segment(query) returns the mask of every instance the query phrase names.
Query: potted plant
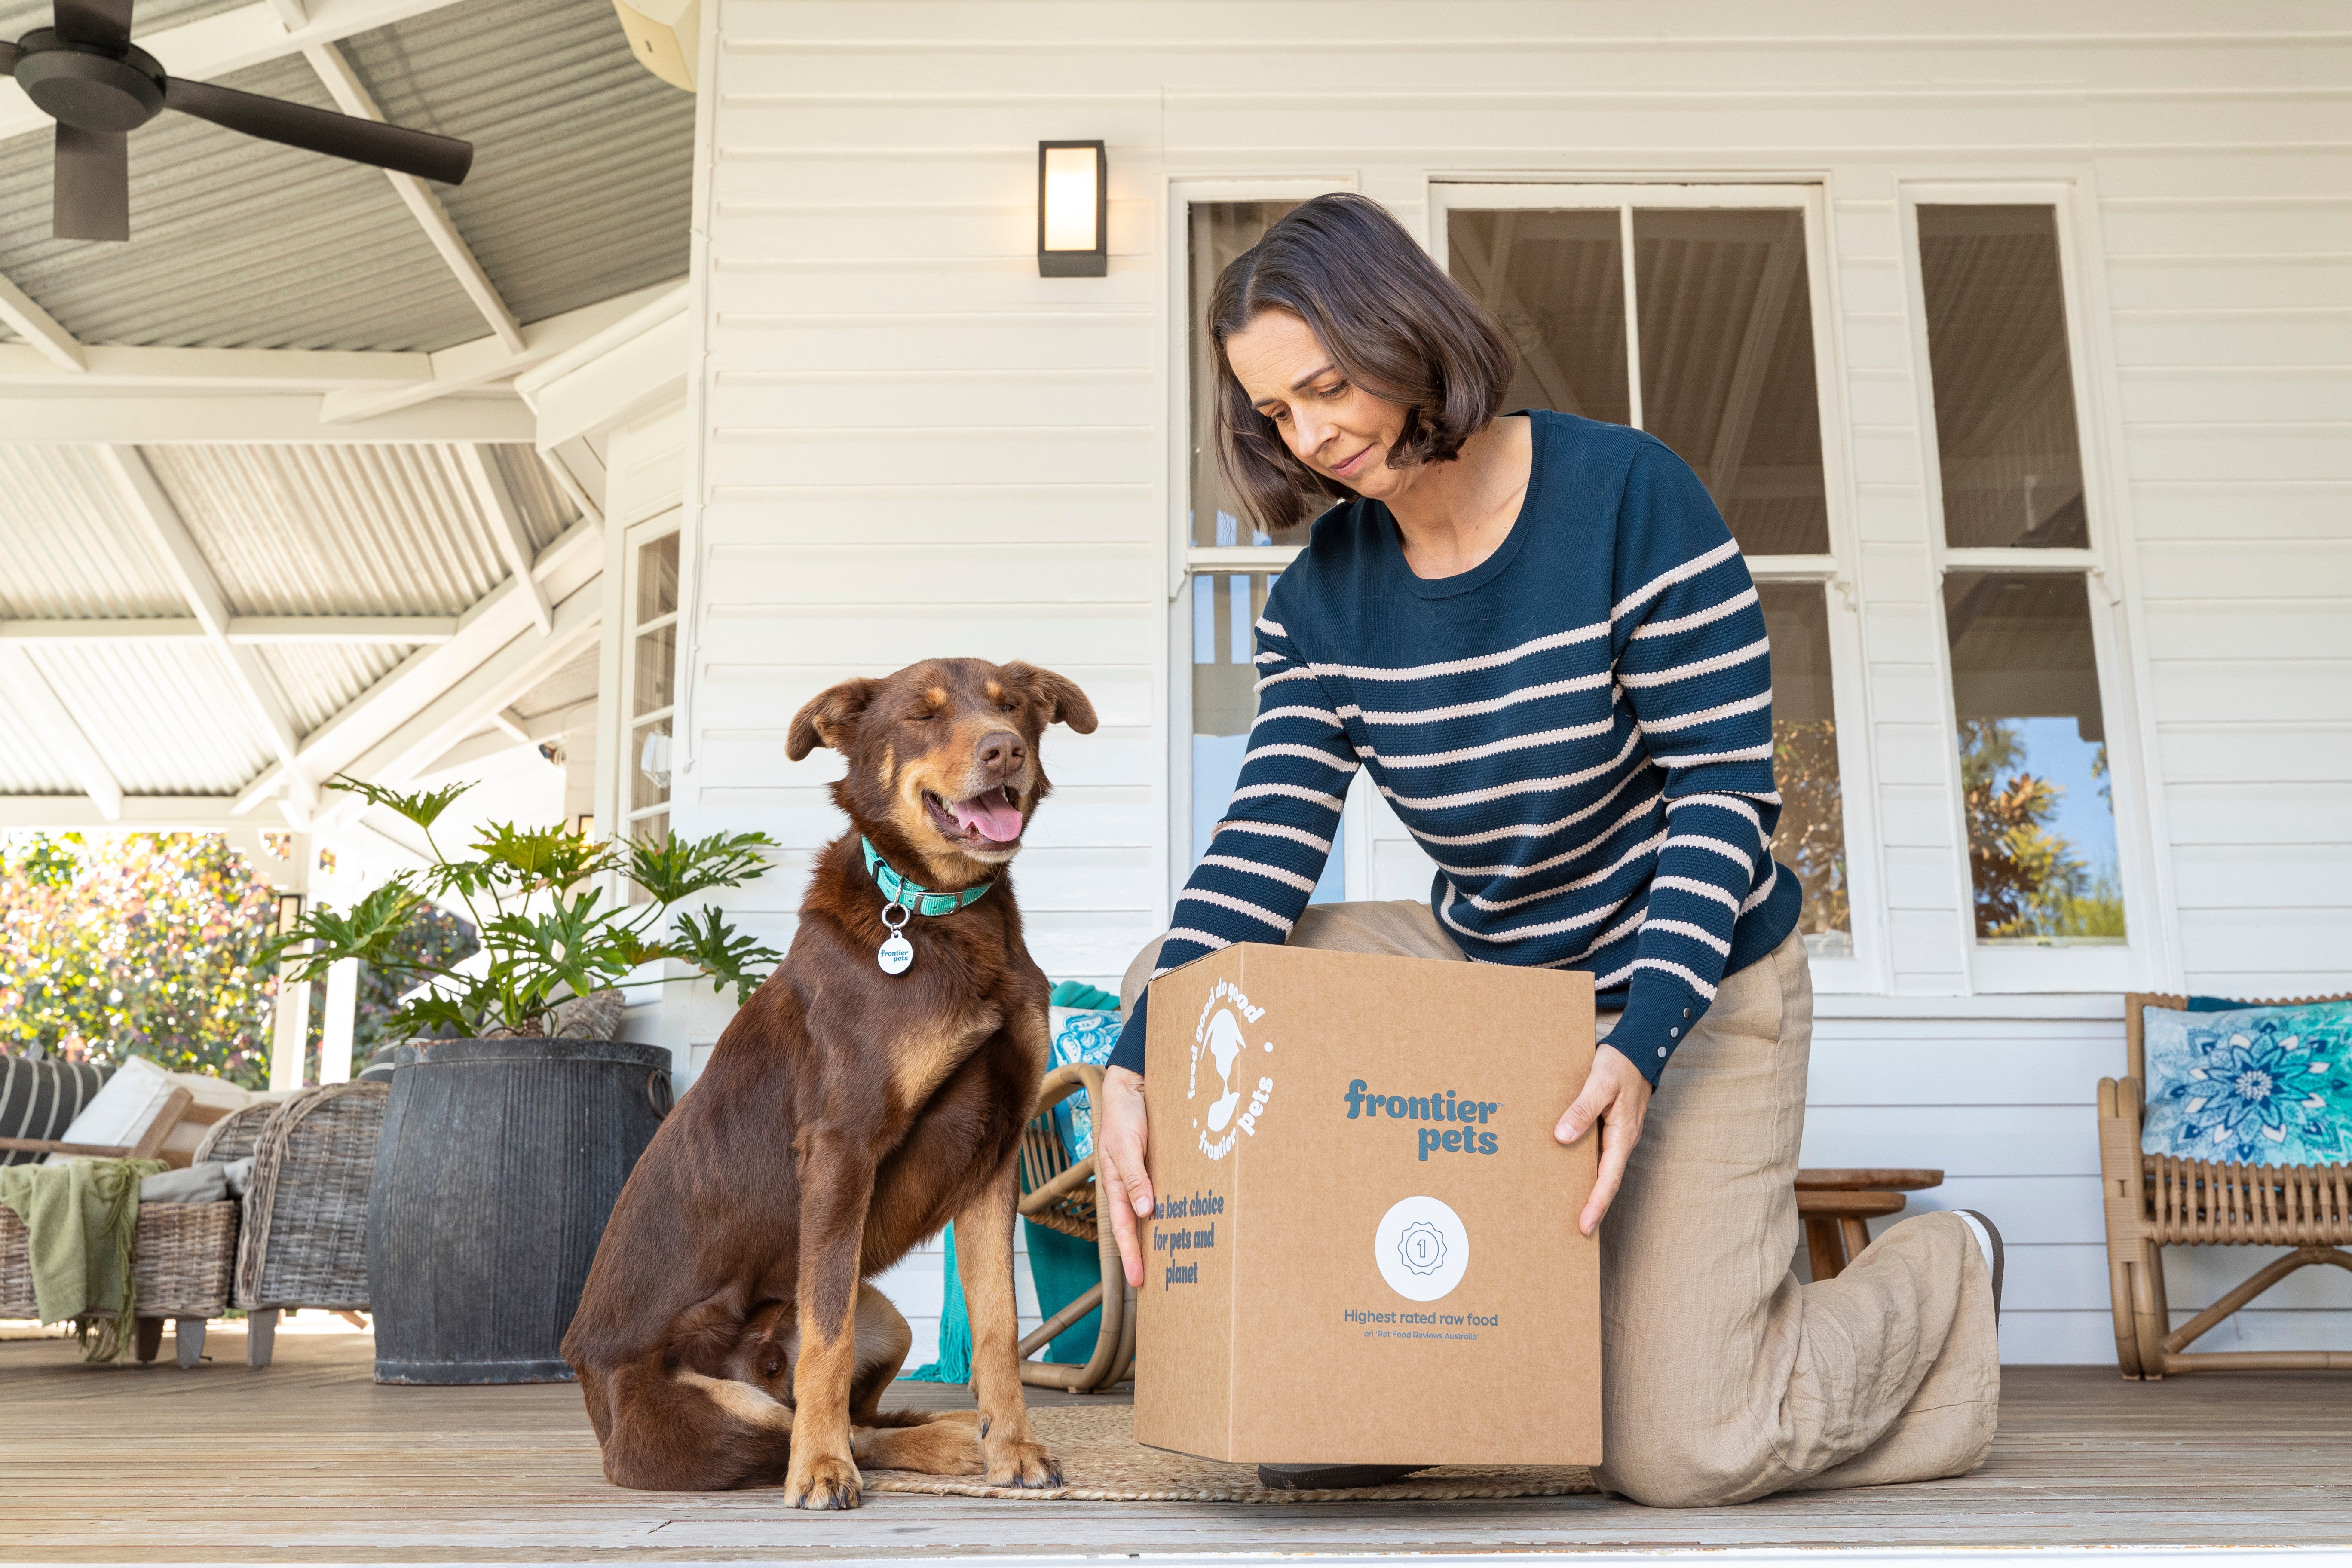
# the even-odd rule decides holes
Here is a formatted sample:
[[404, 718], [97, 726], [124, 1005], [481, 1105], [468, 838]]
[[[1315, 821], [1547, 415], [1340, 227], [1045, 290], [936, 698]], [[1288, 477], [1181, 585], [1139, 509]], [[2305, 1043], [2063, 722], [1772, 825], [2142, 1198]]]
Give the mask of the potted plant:
[[[374, 1164], [366, 1243], [379, 1382], [447, 1384], [550, 1381], [570, 1376], [559, 1350], [613, 1203], [670, 1102], [669, 1053], [617, 1039], [620, 994], [629, 988], [704, 979], [742, 1002], [781, 955], [738, 932], [715, 909], [677, 909], [710, 889], [740, 886], [760, 876], [773, 842], [757, 832], [687, 839], [662, 835], [597, 842], [569, 829], [484, 826], [463, 858], [443, 850], [434, 826], [468, 785], [408, 795], [340, 775], [336, 784], [404, 817], [422, 832], [430, 858], [424, 868], [398, 873], [346, 911], [311, 910], [267, 950], [293, 980], [320, 978], [335, 961], [358, 958], [415, 986], [394, 1020], [421, 1037], [400, 1047]], [[462, 905], [479, 931], [482, 952], [450, 964], [399, 938], [427, 901]], [[608, 896], [615, 877], [644, 892], [643, 903]]]

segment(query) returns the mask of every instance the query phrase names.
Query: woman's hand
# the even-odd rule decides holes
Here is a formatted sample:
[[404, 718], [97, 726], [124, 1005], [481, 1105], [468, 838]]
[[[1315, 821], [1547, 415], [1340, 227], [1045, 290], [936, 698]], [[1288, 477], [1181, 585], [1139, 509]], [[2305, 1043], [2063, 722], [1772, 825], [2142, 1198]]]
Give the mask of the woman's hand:
[[1145, 1165], [1148, 1133], [1143, 1078], [1129, 1069], [1113, 1066], [1107, 1069], [1099, 1104], [1094, 1108], [1098, 1202], [1108, 1204], [1129, 1287], [1142, 1287], [1143, 1263], [1139, 1237], [1139, 1222], [1153, 1212], [1153, 1197]]
[[1612, 1046], [1600, 1046], [1583, 1089], [1562, 1115], [1554, 1132], [1558, 1142], [1571, 1146], [1598, 1122], [1601, 1129], [1598, 1176], [1591, 1197], [1578, 1221], [1580, 1233], [1591, 1236], [1609, 1209], [1620, 1187], [1633, 1151], [1639, 1139], [1653, 1089], [1630, 1059]]

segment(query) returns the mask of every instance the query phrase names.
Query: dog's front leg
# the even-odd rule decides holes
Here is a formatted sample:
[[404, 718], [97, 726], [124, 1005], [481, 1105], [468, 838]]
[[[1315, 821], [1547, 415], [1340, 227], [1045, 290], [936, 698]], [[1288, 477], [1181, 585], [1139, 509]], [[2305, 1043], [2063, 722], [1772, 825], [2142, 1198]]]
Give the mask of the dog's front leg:
[[798, 1142], [801, 1202], [796, 1303], [800, 1334], [793, 1380], [795, 1415], [784, 1500], [793, 1508], [852, 1509], [861, 1502], [860, 1477], [853, 1457], [849, 1411], [856, 1357], [855, 1319], [861, 1241], [874, 1182], [874, 1163], [862, 1142], [836, 1130], [816, 1129], [803, 1132]]
[[1009, 1158], [989, 1184], [954, 1217], [956, 1254], [971, 1329], [972, 1387], [982, 1419], [982, 1452], [990, 1485], [1047, 1489], [1064, 1484], [1058, 1468], [1033, 1436], [1018, 1373], [1018, 1321], [1013, 1282], [1013, 1224], [1016, 1212], [1018, 1187], [1014, 1162]]

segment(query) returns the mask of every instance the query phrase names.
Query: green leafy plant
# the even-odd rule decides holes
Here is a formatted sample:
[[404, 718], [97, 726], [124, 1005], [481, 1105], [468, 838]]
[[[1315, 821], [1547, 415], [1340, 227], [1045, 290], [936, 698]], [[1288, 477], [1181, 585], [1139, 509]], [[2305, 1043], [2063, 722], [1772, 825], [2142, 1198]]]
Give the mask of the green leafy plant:
[[[422, 832], [433, 859], [421, 870], [399, 873], [345, 911], [313, 910], [268, 945], [263, 959], [286, 962], [291, 979], [320, 979], [338, 959], [358, 959], [415, 992], [395, 1015], [394, 1025], [415, 1034], [544, 1031], [556, 1004], [599, 989], [659, 984], [669, 977], [630, 980], [642, 966], [673, 960], [743, 1002], [782, 954], [739, 933], [712, 908], [671, 912], [674, 907], [710, 889], [742, 885], [764, 872], [764, 852], [778, 847], [763, 834], [718, 834], [697, 841], [664, 837], [597, 842], [564, 827], [522, 828], [503, 822], [481, 827], [466, 859], [443, 852], [433, 826], [467, 786], [408, 795], [340, 774], [335, 784], [406, 819]], [[436, 900], [462, 903], [478, 932], [485, 962], [468, 964], [450, 959], [446, 946], [418, 942], [411, 932]], [[615, 871], [646, 893], [648, 901], [608, 903], [599, 881]]]

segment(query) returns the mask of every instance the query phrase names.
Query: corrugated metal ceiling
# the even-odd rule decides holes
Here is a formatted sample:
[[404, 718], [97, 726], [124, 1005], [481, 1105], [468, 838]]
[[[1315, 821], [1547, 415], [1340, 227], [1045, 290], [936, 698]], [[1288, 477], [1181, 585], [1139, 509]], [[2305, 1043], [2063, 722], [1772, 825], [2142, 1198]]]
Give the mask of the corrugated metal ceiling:
[[471, 0], [351, 39], [344, 50], [389, 119], [476, 142], [477, 158], [466, 184], [438, 194], [489, 276], [520, 321], [539, 320], [688, 273], [695, 97], [663, 83], [636, 63], [609, 0]]
[[298, 731], [308, 734], [331, 718], [415, 651], [410, 647], [382, 645], [294, 645], [266, 646], [258, 650], [263, 664], [284, 696], [290, 719]]
[[[51, 137], [34, 132], [0, 142], [0, 269], [85, 342], [175, 346], [436, 350], [484, 336], [488, 329], [379, 173], [166, 114], [131, 135], [131, 242], [100, 246], [49, 239]], [[532, 321], [686, 274], [694, 100], [636, 65], [608, 0], [472, 0], [343, 41], [341, 47], [390, 119], [476, 142], [477, 162], [466, 185], [435, 189], [518, 320]], [[220, 79], [225, 85], [329, 109], [334, 106], [307, 62], [292, 56]], [[210, 0], [142, 7], [141, 31], [223, 8]]]
[[[510, 574], [451, 446], [303, 445], [153, 447], [145, 455], [211, 564], [234, 613], [245, 615], [457, 615]], [[536, 488], [509, 483], [529, 531], [540, 544], [556, 536], [572, 512], [541, 475]]]
[[107, 473], [86, 447], [0, 445], [0, 616], [10, 618], [90, 618], [173, 616], [185, 614], [184, 605], [154, 563]]
[[[252, 0], [135, 0], [132, 32], [134, 38], [231, 10], [239, 9]], [[14, 40], [33, 28], [52, 26], [54, 14], [50, 0], [0, 0], [0, 39]]]
[[59, 760], [48, 754], [47, 748], [35, 735], [25, 715], [16, 709], [5, 688], [0, 686], [0, 795], [79, 795], [81, 787]]
[[142, 795], [221, 795], [233, 793], [257, 774], [270, 759], [217, 651], [205, 646], [91, 642], [38, 647], [31, 655], [126, 793]]
[[[0, 142], [0, 275], [5, 275], [85, 342], [162, 346], [431, 350], [481, 337], [488, 329], [380, 172], [236, 134], [169, 112], [131, 136], [131, 239], [126, 244], [91, 244], [50, 238], [52, 138], [37, 132]], [[223, 85], [332, 110], [333, 104], [307, 63], [297, 56], [221, 78]]]
[[[133, 134], [131, 243], [101, 247], [49, 240], [50, 136], [37, 132], [0, 142], [0, 269], [86, 342], [168, 346], [432, 350], [483, 337], [487, 329], [380, 174], [167, 115]], [[637, 67], [607, 0], [467, 0], [341, 45], [389, 118], [475, 141], [475, 174], [443, 200], [518, 318], [530, 322], [687, 272], [694, 101]], [[144, 452], [239, 615], [460, 614], [507, 578], [509, 569], [451, 447], [156, 447]], [[93, 641], [29, 650], [130, 793], [227, 794], [251, 781], [270, 755], [218, 652], [199, 644]], [[186, 613], [100, 465], [78, 449], [0, 443], [0, 618], [179, 616]], [[299, 730], [322, 724], [413, 653], [404, 646], [269, 645], [258, 656]], [[529, 447], [491, 449], [535, 548], [545, 546], [578, 517]], [[31, 742], [19, 716], [0, 706], [0, 793], [73, 793], [76, 782]], [[290, 56], [220, 79], [245, 90], [331, 108], [307, 62]], [[250, 0], [140, 0], [139, 35], [233, 9]], [[594, 658], [583, 658], [531, 695], [551, 702], [593, 696]], [[47, 0], [0, 0], [0, 39], [48, 24]]]

